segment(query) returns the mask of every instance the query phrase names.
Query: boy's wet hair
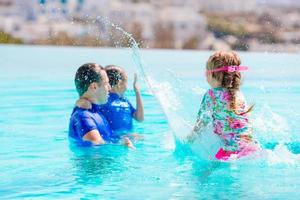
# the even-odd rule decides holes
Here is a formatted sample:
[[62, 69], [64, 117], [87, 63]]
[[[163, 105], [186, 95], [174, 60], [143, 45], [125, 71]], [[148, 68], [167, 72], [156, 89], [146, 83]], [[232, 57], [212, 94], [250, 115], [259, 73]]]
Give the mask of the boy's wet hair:
[[95, 63], [86, 63], [79, 67], [75, 75], [75, 79], [74, 80], [77, 92], [78, 92], [79, 96], [82, 96], [88, 89], [91, 83], [95, 82], [100, 83], [102, 80], [101, 74], [101, 70], [103, 70], [105, 69], [101, 66]]
[[109, 83], [111, 87], [113, 87], [117, 85], [118, 85], [119, 82], [126, 79], [124, 70], [120, 67], [115, 65], [109, 65], [105, 67], [105, 70], [109, 79]]

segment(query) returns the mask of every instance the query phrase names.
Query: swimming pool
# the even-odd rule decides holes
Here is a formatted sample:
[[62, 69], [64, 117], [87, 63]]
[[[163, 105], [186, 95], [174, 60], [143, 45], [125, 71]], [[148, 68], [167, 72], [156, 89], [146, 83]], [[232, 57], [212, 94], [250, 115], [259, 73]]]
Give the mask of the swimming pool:
[[[129, 80], [133, 78], [132, 73], [137, 70], [131, 58], [131, 49], [72, 48], [62, 47], [4, 46], [0, 46], [0, 89], [1, 93], [0, 104], [0, 137], [1, 141], [0, 152], [0, 199], [158, 199], [296, 199], [300, 194], [300, 162], [299, 158], [300, 150], [300, 112], [300, 54], [241, 53], [242, 63], [251, 67], [246, 76], [243, 89], [250, 103], [255, 103], [254, 119], [257, 138], [270, 153], [269, 157], [261, 160], [219, 164], [212, 166], [200, 161], [197, 157], [186, 151], [175, 151], [173, 133], [180, 134], [179, 129], [175, 123], [181, 123], [183, 119], [192, 121], [196, 114], [203, 91], [208, 87], [203, 76], [203, 68], [207, 59], [211, 52], [188, 51], [148, 50], [141, 51], [147, 66], [147, 72], [154, 86], [158, 87], [160, 101], [147, 89], [146, 84], [141, 84], [142, 92], [145, 108], [145, 123], [135, 125], [135, 130], [145, 135], [145, 140], [136, 144], [136, 151], [114, 146], [80, 149], [69, 146], [67, 134], [69, 117], [77, 95], [74, 88], [73, 78], [76, 70], [81, 64], [88, 62], [96, 62], [103, 65], [114, 64], [124, 66], [129, 73]], [[134, 95], [130, 80], [128, 96], [134, 102]]]

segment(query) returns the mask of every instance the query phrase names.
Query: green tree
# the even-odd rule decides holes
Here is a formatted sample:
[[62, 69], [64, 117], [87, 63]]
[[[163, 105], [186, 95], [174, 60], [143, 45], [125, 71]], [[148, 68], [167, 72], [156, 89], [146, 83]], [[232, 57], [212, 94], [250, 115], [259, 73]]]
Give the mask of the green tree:
[[23, 42], [20, 38], [16, 38], [9, 34], [4, 32], [5, 31], [0, 31], [0, 43], [5, 44], [23, 44]]

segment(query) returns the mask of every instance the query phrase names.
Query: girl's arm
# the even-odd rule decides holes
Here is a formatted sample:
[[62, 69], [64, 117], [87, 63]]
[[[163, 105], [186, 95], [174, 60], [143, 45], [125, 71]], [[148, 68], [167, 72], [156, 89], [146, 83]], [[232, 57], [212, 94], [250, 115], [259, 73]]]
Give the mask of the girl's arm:
[[204, 125], [200, 118], [197, 118], [196, 122], [193, 129], [192, 130], [191, 135], [190, 133], [187, 137], [187, 140], [190, 144], [191, 143], [195, 140], [197, 135], [201, 135], [201, 130], [204, 126]]
[[142, 99], [141, 97], [139, 88], [137, 84], [137, 74], [134, 74], [134, 80], [133, 85], [136, 97], [136, 110], [134, 114], [133, 115], [136, 120], [140, 122], [142, 122], [144, 119], [144, 109]]
[[211, 122], [212, 118], [212, 107], [213, 103], [212, 99], [209, 94], [210, 91], [208, 91], [204, 96], [201, 103], [200, 108], [198, 112], [196, 122], [192, 130], [191, 134], [188, 135], [187, 140], [189, 142], [193, 142], [196, 138], [197, 135], [201, 135], [201, 129], [202, 129], [208, 125]]

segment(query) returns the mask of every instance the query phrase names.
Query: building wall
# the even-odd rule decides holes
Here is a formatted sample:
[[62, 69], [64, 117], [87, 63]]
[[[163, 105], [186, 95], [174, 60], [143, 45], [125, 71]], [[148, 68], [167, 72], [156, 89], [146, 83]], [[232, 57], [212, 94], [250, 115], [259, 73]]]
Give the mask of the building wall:
[[257, 7], [257, 0], [208, 0], [210, 1], [204, 0], [199, 0], [202, 9], [205, 10], [215, 12], [224, 12], [228, 13], [233, 12], [233, 13], [238, 12], [243, 12], [254, 11]]
[[300, 1], [298, 0], [258, 0], [258, 4], [262, 6], [274, 7], [278, 7], [295, 8], [300, 8]]

